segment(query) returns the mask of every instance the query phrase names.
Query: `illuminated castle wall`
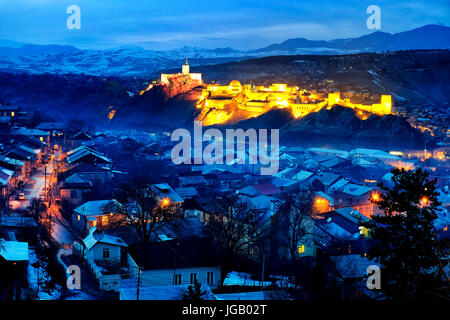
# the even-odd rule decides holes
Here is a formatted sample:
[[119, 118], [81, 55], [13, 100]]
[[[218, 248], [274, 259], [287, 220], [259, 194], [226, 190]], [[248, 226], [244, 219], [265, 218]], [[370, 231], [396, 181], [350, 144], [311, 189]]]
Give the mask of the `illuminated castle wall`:
[[349, 99], [341, 99], [339, 92], [334, 93], [330, 93], [326, 96], [316, 93], [308, 92], [297, 87], [290, 87], [285, 84], [274, 84], [268, 87], [261, 86], [243, 85], [238, 81], [234, 80], [226, 86], [215, 84], [210, 84], [202, 91], [202, 95], [197, 104], [197, 108], [201, 108], [202, 110], [197, 119], [202, 121], [204, 125], [210, 125], [229, 122], [232, 120], [240, 120], [258, 116], [274, 108], [288, 108], [295, 118], [302, 117], [312, 112], [316, 112], [325, 107], [330, 108], [334, 105], [338, 104], [355, 110], [359, 118], [364, 119], [368, 117], [367, 113], [372, 113], [380, 115], [391, 114], [391, 95], [382, 95], [380, 103], [370, 105], [356, 104], [352, 103]]

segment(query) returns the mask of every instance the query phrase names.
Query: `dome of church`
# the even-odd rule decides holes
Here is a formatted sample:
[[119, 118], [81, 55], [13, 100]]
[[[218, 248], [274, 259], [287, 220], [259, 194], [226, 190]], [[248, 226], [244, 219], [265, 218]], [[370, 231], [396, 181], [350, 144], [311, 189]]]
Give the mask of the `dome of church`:
[[235, 80], [231, 81], [229, 84], [229, 86], [236, 87], [241, 87], [241, 83], [239, 81]]

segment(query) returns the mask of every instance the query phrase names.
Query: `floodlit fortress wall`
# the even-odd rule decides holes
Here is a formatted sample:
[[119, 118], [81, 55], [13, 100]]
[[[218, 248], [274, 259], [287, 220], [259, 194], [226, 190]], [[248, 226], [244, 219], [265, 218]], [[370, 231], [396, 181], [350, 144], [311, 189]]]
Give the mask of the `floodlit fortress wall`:
[[197, 108], [203, 109], [197, 119], [202, 121], [204, 125], [209, 125], [228, 122], [234, 118], [234, 114], [238, 113], [245, 118], [256, 117], [274, 108], [285, 108], [289, 109], [293, 117], [297, 118], [302, 117], [312, 112], [316, 112], [325, 107], [330, 108], [335, 105], [339, 105], [354, 109], [358, 117], [362, 119], [367, 119], [370, 114], [385, 115], [391, 113], [392, 102], [390, 95], [382, 95], [379, 103], [368, 105], [352, 103], [349, 99], [341, 99], [340, 92], [328, 93], [328, 96], [316, 93], [308, 92], [297, 87], [290, 87], [285, 84], [274, 84], [268, 87], [262, 86], [242, 85], [238, 80], [233, 80], [226, 86], [215, 84], [209, 84], [203, 89], [202, 94], [197, 104]]

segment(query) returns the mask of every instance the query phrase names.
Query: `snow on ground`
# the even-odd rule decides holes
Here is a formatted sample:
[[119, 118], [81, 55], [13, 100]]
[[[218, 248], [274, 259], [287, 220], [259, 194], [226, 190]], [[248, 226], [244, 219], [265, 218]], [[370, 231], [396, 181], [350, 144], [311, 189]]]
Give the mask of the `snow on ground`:
[[75, 239], [68, 227], [67, 227], [63, 221], [61, 214], [58, 209], [53, 206], [52, 207], [48, 209], [51, 210], [52, 216], [53, 227], [52, 230], [52, 238], [60, 245], [65, 245], [63, 244], [71, 245]]
[[259, 286], [263, 285], [265, 286], [269, 286], [272, 284], [270, 281], [266, 281], [262, 282], [263, 281], [255, 280], [251, 279], [251, 275], [247, 273], [233, 271], [229, 273], [228, 274], [224, 281], [223, 285], [226, 286], [231, 286], [235, 285], [242, 286]]
[[[28, 283], [30, 288], [32, 288], [36, 291], [39, 280], [40, 286], [36, 300], [55, 300], [59, 299], [61, 292], [61, 287], [57, 284], [55, 289], [50, 288], [46, 288], [45, 282], [46, 284], [52, 279], [45, 269], [48, 263], [39, 259], [34, 249], [29, 249], [29, 260], [27, 268], [27, 277]], [[36, 268], [32, 265], [37, 262], [39, 262], [40, 266], [39, 268]]]

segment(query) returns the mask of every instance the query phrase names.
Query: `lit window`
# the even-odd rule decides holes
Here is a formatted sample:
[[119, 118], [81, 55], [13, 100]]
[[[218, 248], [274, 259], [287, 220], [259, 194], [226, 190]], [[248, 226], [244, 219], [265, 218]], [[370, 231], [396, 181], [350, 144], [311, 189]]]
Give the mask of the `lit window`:
[[43, 138], [43, 137], [40, 137], [39, 139], [42, 143], [44, 139]]
[[299, 245], [298, 248], [298, 253], [301, 254], [305, 253], [305, 245]]
[[11, 117], [14, 117], [15, 116], [15, 112], [11, 112]]
[[102, 216], [101, 222], [102, 220], [102, 225], [104, 226], [108, 225], [108, 217], [106, 216]]
[[79, 222], [81, 218], [79, 214], [77, 218], [78, 218], [78, 220]]
[[97, 222], [95, 219], [92, 223], [92, 226], [96, 227], [97, 226]]

